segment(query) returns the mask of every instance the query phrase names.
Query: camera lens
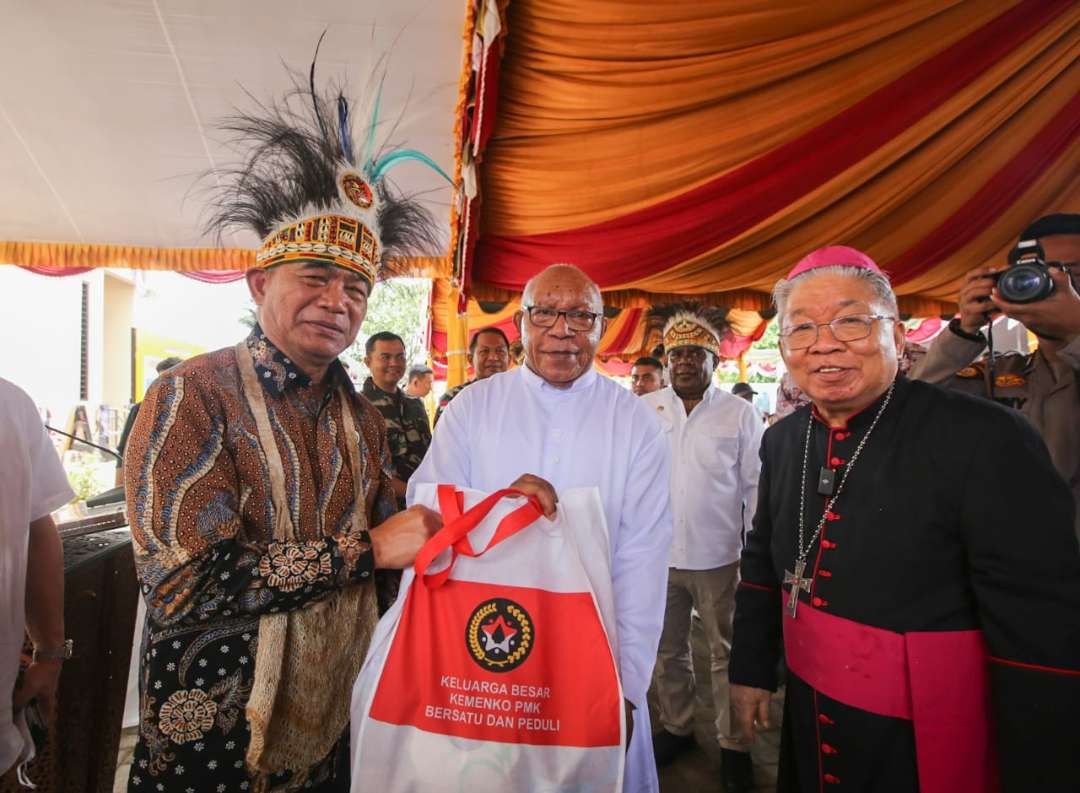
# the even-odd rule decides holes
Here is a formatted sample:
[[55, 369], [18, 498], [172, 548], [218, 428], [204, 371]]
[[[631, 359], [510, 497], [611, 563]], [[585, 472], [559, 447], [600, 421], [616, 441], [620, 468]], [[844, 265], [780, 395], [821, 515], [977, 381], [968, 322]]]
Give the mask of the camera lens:
[[1021, 264], [1011, 267], [1002, 274], [998, 282], [998, 289], [1002, 297], [1007, 301], [1013, 303], [1030, 303], [1046, 298], [1053, 291], [1053, 283], [1045, 267], [1028, 264]]

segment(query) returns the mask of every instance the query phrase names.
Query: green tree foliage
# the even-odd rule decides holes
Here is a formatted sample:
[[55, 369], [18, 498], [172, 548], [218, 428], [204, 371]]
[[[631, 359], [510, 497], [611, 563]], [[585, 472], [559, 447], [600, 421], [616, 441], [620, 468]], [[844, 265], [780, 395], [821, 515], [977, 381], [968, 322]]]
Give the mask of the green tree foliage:
[[390, 331], [400, 336], [405, 344], [408, 365], [427, 362], [428, 356], [425, 344], [429, 319], [430, 291], [430, 281], [426, 279], [396, 278], [376, 285], [368, 304], [368, 313], [355, 342], [343, 355], [352, 371], [362, 380], [369, 374], [363, 363], [364, 346], [369, 336], [382, 331]]
[[[366, 339], [375, 333], [388, 330], [400, 336], [405, 343], [408, 365], [428, 362], [428, 353], [425, 345], [429, 318], [430, 290], [430, 280], [417, 278], [397, 278], [377, 284], [369, 300], [367, 315], [354, 344], [342, 354], [355, 380], [359, 383], [369, 375], [363, 362]], [[248, 328], [252, 328], [256, 321], [255, 308], [247, 308], [239, 321]]]
[[756, 349], [762, 349], [777, 350], [779, 345], [779, 322], [775, 318], [770, 320], [761, 339], [755, 342], [752, 346]]

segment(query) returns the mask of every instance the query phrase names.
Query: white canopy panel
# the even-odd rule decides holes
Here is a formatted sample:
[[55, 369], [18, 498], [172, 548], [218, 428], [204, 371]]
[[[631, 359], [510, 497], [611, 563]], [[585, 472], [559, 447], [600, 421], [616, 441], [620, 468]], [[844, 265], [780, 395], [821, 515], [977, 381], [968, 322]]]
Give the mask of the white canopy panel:
[[[390, 141], [423, 150], [450, 174], [453, 164], [454, 109], [461, 66], [465, 0], [304, 0], [5, 0], [1, 0], [6, 40], [0, 55], [0, 239], [174, 247], [208, 247], [216, 243], [202, 233], [204, 195], [199, 177], [234, 159], [215, 123], [231, 112], [280, 97], [291, 86], [285, 66], [306, 74], [321, 32], [328, 30], [318, 61], [319, 82], [342, 81], [359, 98], [380, 58], [385, 55], [386, 80], [380, 117]], [[441, 177], [417, 163], [398, 167], [390, 177], [405, 192], [426, 194], [448, 232], [450, 189]], [[254, 235], [241, 234], [222, 242], [227, 246], [256, 246]]]

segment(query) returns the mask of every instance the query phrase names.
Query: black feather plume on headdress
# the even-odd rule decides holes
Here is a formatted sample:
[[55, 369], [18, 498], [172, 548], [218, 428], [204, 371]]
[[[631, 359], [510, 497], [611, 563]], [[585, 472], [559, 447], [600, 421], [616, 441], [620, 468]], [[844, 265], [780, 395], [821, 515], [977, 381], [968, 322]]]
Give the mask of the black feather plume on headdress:
[[[398, 162], [417, 158], [442, 173], [432, 161], [415, 151], [397, 149], [372, 152], [378, 109], [377, 98], [362, 147], [355, 146], [347, 98], [336, 88], [319, 95], [314, 89], [314, 71], [309, 86], [293, 74], [293, 89], [280, 100], [269, 104], [257, 103], [256, 111], [235, 113], [217, 126], [228, 135], [231, 145], [244, 155], [241, 163], [215, 171], [206, 230], [220, 237], [224, 232], [239, 228], [252, 229], [262, 240], [289, 221], [322, 212], [333, 213], [342, 209], [339, 179], [345, 170], [361, 174], [375, 194], [374, 228], [381, 243], [382, 276], [393, 275], [385, 267], [399, 257], [436, 254], [443, 243], [438, 224], [429, 210], [414, 198], [403, 195], [385, 179], [385, 171]], [[359, 150], [368, 161], [354, 162], [353, 152]]]

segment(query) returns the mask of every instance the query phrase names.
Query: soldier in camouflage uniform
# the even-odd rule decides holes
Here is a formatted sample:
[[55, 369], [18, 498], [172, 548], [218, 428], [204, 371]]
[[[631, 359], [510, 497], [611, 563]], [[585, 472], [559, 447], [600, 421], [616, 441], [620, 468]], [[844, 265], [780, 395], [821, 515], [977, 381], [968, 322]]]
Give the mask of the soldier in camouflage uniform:
[[397, 385], [405, 371], [405, 347], [400, 337], [390, 332], [380, 332], [367, 339], [365, 362], [372, 374], [363, 383], [362, 394], [381, 414], [386, 425], [387, 441], [393, 465], [392, 485], [400, 508], [404, 508], [406, 484], [422, 460], [431, 442], [431, 433], [425, 408], [421, 400], [406, 395]]
[[469, 350], [469, 361], [475, 375], [473, 379], [448, 390], [440, 397], [434, 420], [436, 424], [447, 406], [456, 395], [473, 383], [499, 373], [506, 371], [509, 367], [509, 342], [504, 332], [496, 327], [486, 327], [476, 332], [470, 341]]
[[[1080, 215], [1059, 214], [1040, 219], [1026, 230], [1020, 239], [1038, 239], [1056, 288], [1048, 298], [1027, 304], [1011, 304], [1002, 299], [996, 288], [991, 269], [978, 269], [970, 273], [959, 294], [959, 317], [953, 319], [909, 373], [910, 378], [920, 379], [993, 399], [1022, 412], [1042, 435], [1056, 468], [1069, 485], [1080, 508], [1080, 293]], [[1002, 314], [1019, 321], [1039, 339], [1039, 348], [1032, 354], [1007, 354], [995, 358], [992, 382], [985, 357], [980, 358], [988, 341], [981, 329], [991, 317]], [[1080, 539], [1080, 509], [1074, 526]]]

